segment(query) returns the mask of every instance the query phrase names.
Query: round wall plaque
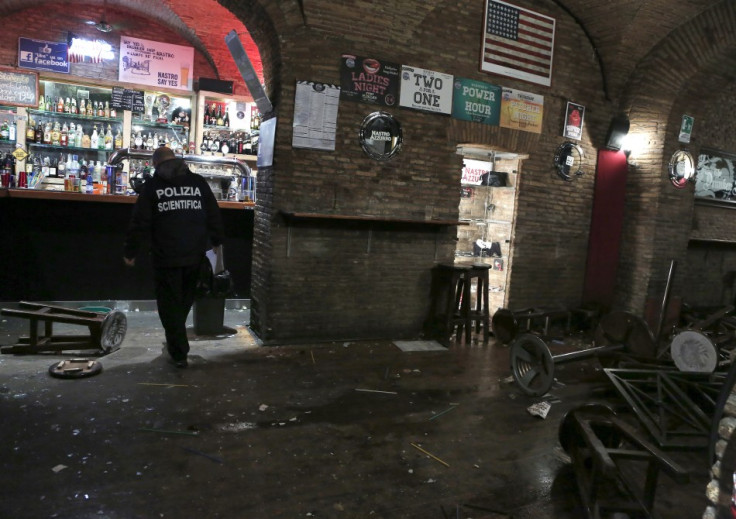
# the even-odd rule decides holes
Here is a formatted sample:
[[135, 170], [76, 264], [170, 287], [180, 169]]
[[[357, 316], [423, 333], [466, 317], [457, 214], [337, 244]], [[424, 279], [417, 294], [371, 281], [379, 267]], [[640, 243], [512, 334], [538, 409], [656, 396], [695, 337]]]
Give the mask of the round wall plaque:
[[372, 158], [379, 160], [388, 160], [398, 153], [401, 147], [403, 140], [402, 132], [400, 123], [390, 114], [385, 112], [373, 112], [366, 117], [363, 121], [360, 128], [359, 137], [361, 146], [366, 153]]
[[677, 150], [672, 156], [668, 168], [669, 179], [676, 188], [681, 189], [687, 186], [688, 182], [694, 180], [695, 171], [694, 160], [692, 156], [688, 151], [682, 150]]
[[582, 167], [583, 153], [581, 148], [577, 144], [570, 142], [565, 142], [557, 148], [554, 158], [554, 163], [558, 174], [564, 181], [572, 181], [574, 177], [583, 175]]

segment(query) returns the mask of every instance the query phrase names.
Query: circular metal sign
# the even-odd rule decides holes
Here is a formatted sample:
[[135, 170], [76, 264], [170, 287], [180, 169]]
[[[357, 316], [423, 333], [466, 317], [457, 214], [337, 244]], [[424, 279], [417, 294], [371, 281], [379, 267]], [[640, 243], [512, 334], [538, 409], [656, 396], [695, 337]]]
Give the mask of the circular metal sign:
[[576, 144], [572, 142], [565, 142], [557, 148], [554, 158], [554, 163], [558, 174], [564, 181], [572, 181], [574, 177], [583, 175], [582, 167], [583, 155], [582, 149]]
[[710, 339], [701, 333], [694, 331], [684, 331], [675, 336], [670, 347], [671, 356], [678, 369], [683, 372], [712, 373], [717, 366], [718, 358], [718, 351]]
[[682, 150], [677, 150], [672, 156], [668, 168], [669, 178], [671, 182], [676, 188], [681, 189], [687, 186], [688, 182], [694, 180], [695, 170], [695, 166], [693, 157], [688, 151]]
[[401, 147], [403, 140], [402, 132], [400, 123], [390, 114], [385, 112], [373, 112], [364, 119], [360, 128], [359, 137], [361, 146], [366, 153], [372, 158], [378, 160], [388, 160], [398, 153]]

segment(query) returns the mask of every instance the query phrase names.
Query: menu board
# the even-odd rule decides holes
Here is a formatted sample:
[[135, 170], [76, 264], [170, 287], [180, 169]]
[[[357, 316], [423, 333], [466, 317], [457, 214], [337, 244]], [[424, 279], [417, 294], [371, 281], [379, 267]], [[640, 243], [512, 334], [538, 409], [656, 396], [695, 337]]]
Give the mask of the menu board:
[[145, 109], [144, 100], [144, 92], [139, 90], [127, 89], [120, 87], [112, 87], [112, 97], [111, 106], [117, 109], [128, 110], [138, 113], [142, 113]]
[[36, 108], [38, 105], [38, 74], [35, 72], [22, 72], [14, 69], [0, 68], [0, 104], [12, 106], [23, 106]]

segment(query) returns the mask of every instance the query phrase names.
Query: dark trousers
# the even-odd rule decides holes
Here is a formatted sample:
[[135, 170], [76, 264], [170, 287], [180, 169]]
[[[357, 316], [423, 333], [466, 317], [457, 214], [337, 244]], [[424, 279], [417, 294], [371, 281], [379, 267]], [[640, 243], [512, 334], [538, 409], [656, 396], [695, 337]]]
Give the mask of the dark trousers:
[[161, 268], [155, 268], [155, 287], [158, 311], [161, 322], [165, 331], [167, 349], [172, 358], [176, 360], [182, 360], [186, 358], [190, 348], [187, 336], [186, 321], [193, 304], [195, 296], [195, 290], [199, 269], [197, 265], [181, 267]]

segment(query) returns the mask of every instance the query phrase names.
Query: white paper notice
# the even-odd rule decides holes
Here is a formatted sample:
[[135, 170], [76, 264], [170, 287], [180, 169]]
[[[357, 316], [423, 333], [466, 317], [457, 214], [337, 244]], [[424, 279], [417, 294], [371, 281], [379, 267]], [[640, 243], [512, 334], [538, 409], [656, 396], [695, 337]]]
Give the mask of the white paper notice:
[[334, 151], [335, 147], [337, 117], [340, 92], [340, 87], [321, 83], [298, 81], [296, 87], [292, 146], [296, 148], [307, 148]]

